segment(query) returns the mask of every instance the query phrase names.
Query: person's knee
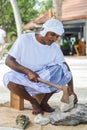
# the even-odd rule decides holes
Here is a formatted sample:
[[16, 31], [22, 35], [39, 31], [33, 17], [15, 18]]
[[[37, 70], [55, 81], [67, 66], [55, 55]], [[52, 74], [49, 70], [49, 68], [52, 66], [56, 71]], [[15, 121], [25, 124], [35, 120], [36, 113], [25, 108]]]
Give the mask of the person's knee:
[[7, 86], [9, 90], [10, 89], [13, 88], [15, 85], [16, 84], [10, 81]]
[[7, 86], [9, 88], [7, 89], [13, 90], [11, 89], [21, 88], [19, 89], [24, 89], [23, 85], [20, 85], [10, 81]]

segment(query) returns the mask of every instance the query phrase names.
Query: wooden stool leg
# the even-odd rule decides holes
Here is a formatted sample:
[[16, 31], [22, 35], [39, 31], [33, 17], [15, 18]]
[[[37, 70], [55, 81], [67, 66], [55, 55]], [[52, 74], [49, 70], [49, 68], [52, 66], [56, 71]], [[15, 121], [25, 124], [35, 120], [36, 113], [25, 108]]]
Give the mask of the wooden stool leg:
[[24, 110], [24, 99], [15, 94], [11, 92], [10, 99], [10, 105], [11, 107], [16, 109], [19, 110]]

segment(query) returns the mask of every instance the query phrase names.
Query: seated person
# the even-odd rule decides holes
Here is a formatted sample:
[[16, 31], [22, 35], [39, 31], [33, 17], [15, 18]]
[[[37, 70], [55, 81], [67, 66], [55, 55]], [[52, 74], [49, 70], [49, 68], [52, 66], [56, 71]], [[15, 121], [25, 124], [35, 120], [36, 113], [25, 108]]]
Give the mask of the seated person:
[[[51, 18], [43, 24], [43, 28], [44, 28], [39, 34], [35, 33], [29, 34], [28, 32], [27, 34], [23, 34], [19, 37], [17, 39], [9, 52], [5, 62], [7, 66], [9, 66], [12, 70], [4, 75], [4, 83], [9, 89], [9, 90], [23, 98], [29, 101], [32, 105], [32, 113], [34, 114], [43, 113], [44, 111], [49, 112], [51, 112], [55, 110], [49, 106], [48, 101], [52, 95], [56, 92], [59, 92], [59, 90], [51, 86], [46, 85], [42, 83], [40, 83], [38, 79], [39, 77], [45, 80], [52, 82], [61, 86], [65, 86], [68, 85], [67, 89], [63, 91], [65, 95], [63, 100], [61, 101], [68, 102], [69, 95], [73, 94], [74, 96], [74, 100], [75, 104], [77, 101], [77, 97], [73, 89], [73, 81], [71, 72], [65, 60], [61, 50], [57, 43], [55, 43], [56, 41], [64, 32], [63, 24], [58, 20], [53, 18]], [[38, 94], [44, 94], [44, 95], [40, 103], [39, 103], [35, 97], [33, 96]], [[67, 94], [66, 95], [66, 90], [69, 93]]]

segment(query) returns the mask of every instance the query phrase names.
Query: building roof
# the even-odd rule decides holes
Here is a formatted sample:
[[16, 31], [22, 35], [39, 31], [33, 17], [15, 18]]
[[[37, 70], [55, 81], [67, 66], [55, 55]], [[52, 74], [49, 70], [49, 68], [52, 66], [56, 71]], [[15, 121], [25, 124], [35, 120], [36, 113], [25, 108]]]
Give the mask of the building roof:
[[31, 29], [32, 31], [32, 29], [41, 27], [42, 24], [49, 19], [49, 13], [44, 13], [46, 14], [43, 14], [37, 18], [33, 21], [30, 22], [25, 25], [24, 25], [23, 29], [26, 30], [27, 29]]
[[83, 19], [87, 18], [87, 0], [64, 0], [62, 6], [62, 21], [71, 20]]

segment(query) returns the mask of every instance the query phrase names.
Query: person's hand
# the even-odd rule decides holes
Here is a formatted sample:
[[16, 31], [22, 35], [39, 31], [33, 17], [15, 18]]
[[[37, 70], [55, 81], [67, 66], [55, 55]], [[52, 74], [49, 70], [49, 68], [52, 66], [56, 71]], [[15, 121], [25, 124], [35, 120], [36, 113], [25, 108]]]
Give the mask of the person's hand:
[[38, 79], [39, 75], [36, 73], [32, 71], [28, 71], [30, 72], [27, 74], [29, 80], [35, 82], [39, 82]]
[[72, 94], [74, 95], [74, 103], [76, 104], [78, 101], [77, 95], [73, 92]]

